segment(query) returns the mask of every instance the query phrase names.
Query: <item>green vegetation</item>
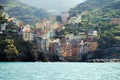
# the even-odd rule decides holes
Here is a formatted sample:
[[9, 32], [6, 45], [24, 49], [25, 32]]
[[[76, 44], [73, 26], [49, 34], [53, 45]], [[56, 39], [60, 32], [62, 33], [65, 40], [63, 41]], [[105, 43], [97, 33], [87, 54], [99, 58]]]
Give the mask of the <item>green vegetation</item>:
[[56, 19], [56, 21], [60, 22], [61, 23], [62, 23], [62, 19], [61, 16], [57, 16]]
[[4, 51], [6, 54], [9, 61], [14, 61], [18, 58], [16, 58], [18, 55], [18, 51], [14, 45], [14, 41], [9, 39], [6, 39], [5, 41], [6, 45]]
[[64, 26], [66, 26], [66, 28], [72, 27], [73, 28], [71, 29], [76, 28], [76, 30], [81, 31], [79, 30], [83, 31], [92, 30], [97, 30], [99, 32], [100, 36], [104, 35], [108, 36], [108, 33], [110, 33], [110, 35], [115, 37], [116, 36], [120, 36], [119, 34], [120, 28], [119, 30], [120, 26], [119, 24], [115, 25], [111, 24], [112, 17], [113, 18], [120, 18], [120, 0], [103, 0], [105, 1], [99, 0], [87, 0], [87, 1], [70, 10], [70, 14], [82, 14], [80, 13], [88, 10], [87, 14], [82, 15], [82, 22], [78, 24], [72, 25], [68, 24]]

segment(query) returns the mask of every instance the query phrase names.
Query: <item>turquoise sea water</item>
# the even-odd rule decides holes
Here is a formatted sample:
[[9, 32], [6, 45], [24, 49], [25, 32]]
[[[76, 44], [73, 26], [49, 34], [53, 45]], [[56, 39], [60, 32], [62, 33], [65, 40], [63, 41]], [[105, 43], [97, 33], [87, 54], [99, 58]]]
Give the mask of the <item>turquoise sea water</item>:
[[120, 80], [120, 63], [42, 63], [37, 62], [33, 63], [0, 63], [0, 80]]

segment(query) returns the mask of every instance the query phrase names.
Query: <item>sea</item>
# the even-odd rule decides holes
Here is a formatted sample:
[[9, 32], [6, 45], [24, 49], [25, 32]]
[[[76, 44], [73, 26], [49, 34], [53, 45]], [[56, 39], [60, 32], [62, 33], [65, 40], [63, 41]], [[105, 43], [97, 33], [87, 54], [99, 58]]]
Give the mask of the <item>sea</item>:
[[40, 62], [1, 62], [0, 65], [0, 80], [120, 80], [120, 63], [88, 63], [72, 62], [44, 62], [46, 63]]

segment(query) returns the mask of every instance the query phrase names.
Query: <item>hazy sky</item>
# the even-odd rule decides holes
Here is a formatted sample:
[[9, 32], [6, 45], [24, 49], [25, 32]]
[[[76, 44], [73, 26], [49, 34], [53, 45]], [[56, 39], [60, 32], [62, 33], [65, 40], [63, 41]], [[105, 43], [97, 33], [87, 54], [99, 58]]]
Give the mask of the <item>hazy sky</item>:
[[84, 0], [18, 0], [21, 1], [27, 4], [38, 8], [42, 8], [45, 9], [50, 12], [59, 13], [63, 11], [70, 10], [68, 9], [74, 7], [80, 3], [86, 1]]

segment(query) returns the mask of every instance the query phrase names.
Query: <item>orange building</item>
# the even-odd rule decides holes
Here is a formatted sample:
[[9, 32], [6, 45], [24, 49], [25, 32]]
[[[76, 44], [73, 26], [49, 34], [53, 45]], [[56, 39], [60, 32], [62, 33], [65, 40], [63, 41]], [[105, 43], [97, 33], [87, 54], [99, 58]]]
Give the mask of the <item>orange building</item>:
[[98, 47], [98, 43], [96, 42], [91, 42], [90, 47], [91, 52], [92, 51], [96, 51]]
[[70, 43], [68, 42], [67, 42], [61, 45], [61, 52], [62, 56], [67, 57], [68, 56], [72, 56], [72, 47]]

